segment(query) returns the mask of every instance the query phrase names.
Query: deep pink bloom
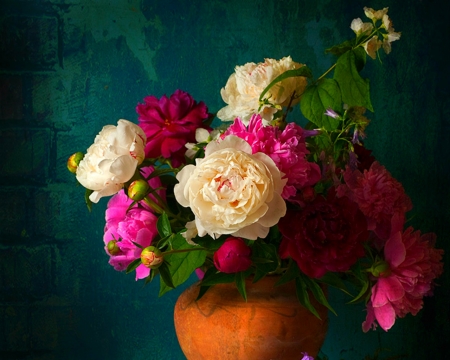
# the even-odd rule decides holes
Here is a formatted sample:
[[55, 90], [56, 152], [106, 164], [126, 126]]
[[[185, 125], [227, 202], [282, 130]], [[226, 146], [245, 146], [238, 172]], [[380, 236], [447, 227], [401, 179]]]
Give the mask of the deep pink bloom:
[[139, 124], [144, 131], [147, 137], [147, 143], [145, 147], [145, 155], [149, 158], [157, 158], [161, 156], [167, 159], [171, 159], [173, 166], [177, 167], [186, 161], [184, 155], [186, 151], [185, 144], [189, 142], [195, 142], [195, 132], [197, 128], [209, 128], [203, 125], [203, 121], [209, 117], [207, 106], [202, 102], [197, 103], [189, 94], [180, 90], [177, 90], [168, 98], [165, 94], [159, 99], [154, 96], [149, 96], [144, 98], [144, 103], [137, 105], [136, 110], [139, 115]]
[[385, 244], [384, 251], [385, 260], [389, 268], [380, 275], [372, 289], [371, 299], [367, 305], [367, 317], [362, 326], [365, 333], [371, 328], [375, 329], [377, 324], [386, 331], [394, 325], [396, 317], [402, 318], [409, 313], [416, 315], [423, 305], [423, 297], [432, 295], [434, 286], [434, 280], [443, 273], [442, 255], [444, 250], [434, 248], [435, 234], [430, 233], [421, 235], [420, 231], [415, 231], [410, 227], [402, 233], [403, 219], [399, 216], [395, 216], [392, 221], [392, 234]]
[[313, 202], [308, 203], [303, 210], [288, 210], [286, 216], [280, 219], [279, 228], [282, 235], [282, 240], [279, 251], [282, 258], [291, 257], [295, 260], [301, 270], [307, 275], [313, 278], [322, 277], [328, 271], [342, 272], [347, 270], [361, 257], [365, 255], [363, 244], [367, 239], [368, 235], [366, 219], [356, 204], [346, 197], [337, 198], [330, 188], [328, 199], [318, 195]]
[[[109, 264], [113, 266], [115, 270], [124, 271], [131, 262], [139, 258], [143, 248], [150, 246], [157, 233], [157, 217], [151, 212], [145, 209], [139, 208], [133, 208], [128, 211], [123, 219], [117, 222], [108, 222], [109, 218], [107, 216], [107, 224], [104, 236], [105, 249], [110, 257]], [[150, 273], [150, 269], [141, 264], [136, 270], [136, 280], [147, 277]], [[117, 219], [122, 212], [122, 207], [118, 206], [110, 209], [110, 216]], [[113, 253], [108, 250], [108, 245], [111, 241], [116, 241], [117, 250]], [[119, 215], [113, 210], [117, 208]], [[138, 243], [141, 247], [136, 246], [134, 243]], [[116, 203], [114, 198], [124, 191], [122, 191], [113, 198]]]
[[319, 165], [306, 161], [306, 156], [309, 152], [306, 147], [304, 130], [298, 125], [294, 123], [289, 123], [284, 130], [280, 130], [277, 126], [263, 126], [260, 114], [251, 116], [248, 126], [245, 126], [238, 117], [222, 136], [235, 135], [245, 140], [251, 145], [253, 153], [261, 152], [266, 154], [273, 160], [280, 171], [285, 174], [284, 178], [287, 178], [287, 183], [283, 190], [282, 197], [288, 199], [296, 195], [298, 189], [309, 186], [315, 185], [320, 179], [321, 175]]
[[[143, 200], [128, 210], [133, 201], [121, 190], [109, 200], [105, 214], [105, 218], [106, 222], [104, 232], [104, 236], [105, 250], [110, 257], [109, 262], [116, 270], [121, 271], [125, 270], [131, 262], [140, 257], [141, 249], [132, 242], [138, 243], [144, 248], [150, 245], [157, 233], [156, 225], [157, 221], [157, 217], [151, 212], [151, 209]], [[136, 280], [147, 277], [151, 269], [141, 265], [136, 270]], [[149, 185], [154, 189], [161, 187], [161, 180], [156, 177], [149, 180]], [[153, 167], [148, 167], [141, 170], [141, 174], [146, 178], [153, 171]], [[109, 241], [116, 241], [113, 253], [108, 249]], [[165, 198], [165, 193], [161, 190], [157, 190], [163, 201]]]
[[251, 264], [251, 248], [245, 244], [245, 243], [241, 238], [233, 237], [229, 237], [224, 243], [214, 254], [213, 258], [215, 267], [220, 271], [226, 273], [234, 273], [247, 270]]
[[367, 218], [369, 230], [373, 230], [380, 239], [386, 240], [389, 236], [391, 232], [391, 220], [394, 215], [404, 216], [407, 211], [411, 210], [412, 206], [411, 199], [406, 195], [401, 183], [392, 177], [385, 167], [381, 165], [377, 162], [373, 162], [369, 169], [362, 172], [358, 170], [352, 170], [348, 166], [344, 173], [344, 178], [345, 184], [340, 185], [337, 190], [338, 196], [347, 196], [358, 204], [361, 210]]

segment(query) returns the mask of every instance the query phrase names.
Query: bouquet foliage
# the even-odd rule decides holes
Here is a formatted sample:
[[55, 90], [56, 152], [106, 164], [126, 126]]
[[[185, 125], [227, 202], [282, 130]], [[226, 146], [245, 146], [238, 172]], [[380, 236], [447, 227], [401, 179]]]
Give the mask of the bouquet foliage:
[[[215, 115], [209, 113], [206, 105], [193, 99], [188, 93], [178, 90], [169, 97], [148, 96], [137, 106], [138, 124], [123, 120], [103, 128], [85, 154], [77, 152], [69, 158], [68, 167], [86, 189], [86, 201], [89, 207], [102, 197], [111, 196], [107, 206], [104, 245], [110, 264], [118, 271], [134, 272], [136, 280], [141, 279], [148, 283], [160, 275], [160, 296], [183, 283], [196, 271], [200, 278], [200, 296], [217, 283], [235, 283], [242, 296], [246, 298], [245, 279], [256, 282], [265, 276], [279, 274], [279, 285], [294, 280], [299, 301], [312, 312], [318, 314], [310, 302], [310, 295], [333, 311], [323, 291], [325, 285], [336, 287], [350, 295], [351, 302], [364, 301], [367, 306], [367, 317], [362, 326], [364, 332], [378, 325], [387, 332], [398, 318], [410, 313], [416, 315], [423, 305], [423, 297], [432, 295], [435, 280], [443, 271], [442, 250], [435, 249], [435, 234], [422, 234], [406, 224], [406, 214], [413, 206], [402, 186], [362, 143], [372, 109], [369, 81], [360, 75], [368, 56], [374, 59], [391, 52], [391, 43], [401, 37], [394, 30], [386, 8], [378, 11], [364, 7], [368, 22], [356, 18], [350, 25], [356, 37], [325, 50], [336, 62], [324, 74], [316, 78], [310, 68], [287, 57], [237, 66], [220, 93], [226, 105]], [[298, 106], [308, 123], [304, 127], [288, 119], [294, 106]], [[217, 117], [221, 124], [213, 130], [212, 122]]]

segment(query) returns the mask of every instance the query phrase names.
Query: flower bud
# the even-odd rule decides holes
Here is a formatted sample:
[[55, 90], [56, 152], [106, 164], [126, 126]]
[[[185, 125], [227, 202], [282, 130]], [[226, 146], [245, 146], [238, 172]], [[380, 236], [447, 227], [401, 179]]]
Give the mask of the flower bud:
[[120, 251], [120, 249], [117, 244], [117, 240], [112, 240], [108, 242], [107, 247], [107, 252], [111, 255], [113, 256], [118, 254]]
[[389, 265], [384, 261], [380, 261], [376, 263], [374, 263], [370, 270], [373, 276], [378, 277], [385, 277], [389, 275], [390, 275], [391, 271]]
[[84, 157], [84, 154], [81, 152], [77, 152], [72, 155], [69, 158], [67, 162], [67, 166], [68, 170], [72, 173], [76, 173], [78, 166], [80, 162]]
[[164, 259], [164, 258], [161, 251], [157, 248], [153, 246], [149, 246], [149, 247], [144, 248], [141, 253], [141, 258], [142, 264], [148, 268], [152, 269], [156, 269], [157, 268], [163, 263]]
[[149, 191], [150, 187], [147, 181], [146, 181], [142, 179], [141, 179], [133, 181], [129, 186], [128, 189], [128, 197], [134, 201], [138, 201], [142, 200], [146, 196]]
[[224, 273], [234, 273], [247, 270], [251, 265], [252, 262], [250, 258], [251, 254], [251, 248], [245, 244], [245, 243], [241, 238], [233, 237], [229, 237], [224, 243], [214, 254], [213, 261], [214, 259], [214, 264], [218, 270]]

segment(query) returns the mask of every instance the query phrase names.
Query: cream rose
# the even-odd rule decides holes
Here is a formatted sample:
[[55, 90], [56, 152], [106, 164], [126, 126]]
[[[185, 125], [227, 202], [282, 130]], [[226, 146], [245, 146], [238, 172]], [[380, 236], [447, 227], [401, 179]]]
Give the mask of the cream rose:
[[[218, 111], [217, 117], [224, 121], [233, 120], [239, 116], [246, 125], [252, 115], [259, 113], [266, 123], [270, 122], [278, 109], [268, 105], [264, 105], [258, 113], [259, 106], [259, 97], [263, 90], [278, 76], [286, 71], [299, 68], [304, 65], [292, 61], [291, 57], [289, 56], [280, 60], [266, 59], [264, 63], [248, 63], [242, 66], [237, 66], [234, 73], [230, 76], [225, 86], [221, 91], [222, 98], [228, 105]], [[273, 86], [264, 96], [274, 105], [284, 106], [288, 105], [292, 95], [295, 91], [298, 97], [302, 94], [307, 84], [306, 77], [293, 77], [284, 80]], [[300, 98], [296, 97], [291, 105], [297, 104]]]
[[186, 165], [177, 175], [178, 183], [175, 187], [175, 198], [183, 207], [190, 207], [195, 216], [195, 223], [199, 236], [209, 235], [215, 239], [224, 233], [253, 240], [266, 237], [270, 227], [278, 223], [279, 219], [286, 214], [286, 205], [281, 196], [282, 191], [286, 181], [281, 179], [282, 175], [271, 158], [262, 153], [253, 154], [250, 145], [244, 140], [234, 136], [229, 136], [220, 142], [214, 141], [209, 143], [205, 149], [205, 157], [201, 159], [196, 159], [196, 165]]
[[123, 184], [131, 178], [135, 172], [136, 168], [144, 159], [144, 148], [146, 141], [146, 136], [142, 129], [137, 125], [127, 120], [119, 120], [117, 126], [109, 125], [105, 126], [96, 137], [93, 144], [88, 148], [86, 154], [79, 164], [76, 173], [77, 180], [86, 188], [94, 191], [89, 197], [92, 202], [97, 203], [101, 197], [113, 195], [119, 191], [123, 186]]

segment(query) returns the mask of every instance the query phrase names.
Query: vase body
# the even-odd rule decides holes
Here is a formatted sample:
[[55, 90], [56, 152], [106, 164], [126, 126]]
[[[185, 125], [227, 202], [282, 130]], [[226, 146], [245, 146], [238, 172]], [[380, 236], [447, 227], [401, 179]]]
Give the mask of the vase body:
[[181, 294], [175, 306], [174, 314], [175, 328], [180, 345], [188, 360], [277, 360], [301, 359], [303, 352], [316, 357], [324, 341], [328, 326], [328, 313], [325, 307], [312, 301], [320, 315], [321, 321], [300, 304], [296, 296], [294, 282], [275, 287], [279, 276], [267, 276], [254, 284], [247, 280], [246, 286], [247, 294], [247, 303], [242, 297], [234, 284], [219, 284], [210, 288], [200, 300], [196, 301], [199, 289], [196, 283]]

